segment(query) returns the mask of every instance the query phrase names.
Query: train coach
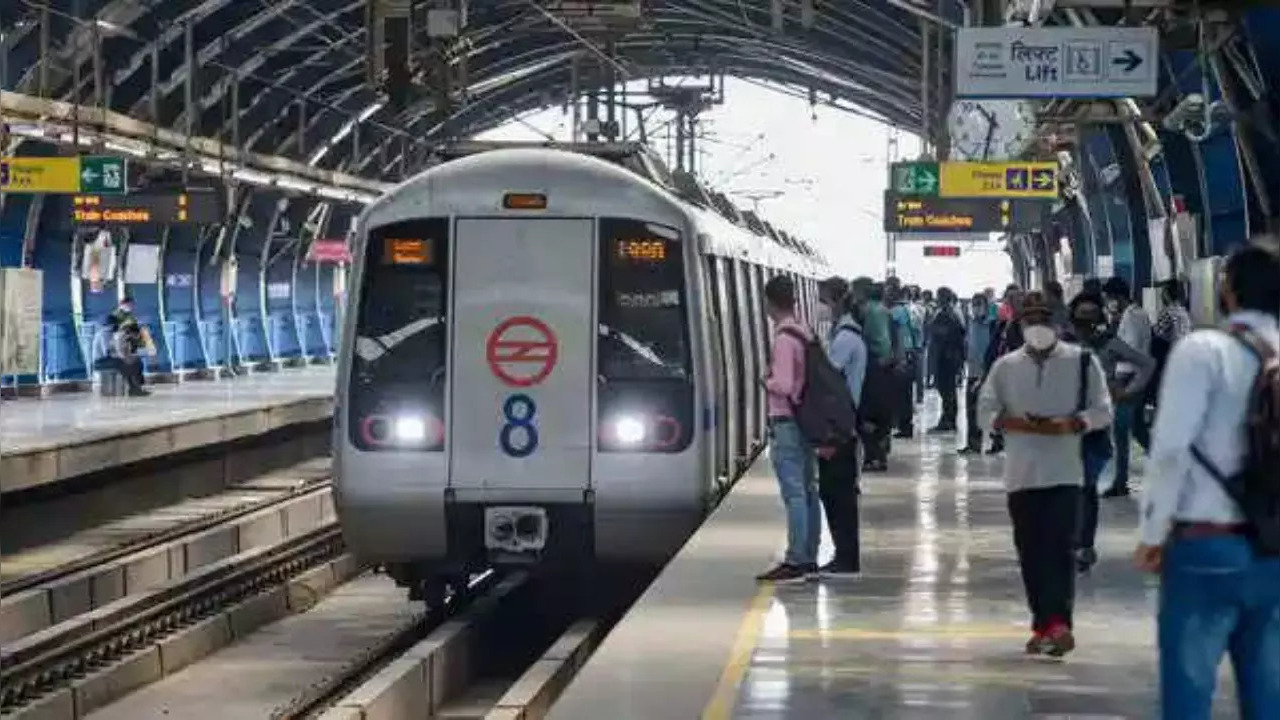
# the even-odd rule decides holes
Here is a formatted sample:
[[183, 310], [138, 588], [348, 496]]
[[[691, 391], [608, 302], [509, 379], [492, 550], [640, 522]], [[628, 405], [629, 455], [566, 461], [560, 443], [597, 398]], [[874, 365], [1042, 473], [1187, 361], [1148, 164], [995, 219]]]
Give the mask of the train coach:
[[763, 283], [780, 272], [792, 275], [801, 291], [801, 313], [811, 317], [823, 261], [813, 250], [680, 174], [671, 175], [644, 146], [506, 147], [467, 145], [441, 151], [440, 161], [366, 208], [356, 228], [351, 305], [343, 331], [335, 414], [335, 500], [344, 535], [355, 553], [381, 565], [416, 597], [432, 599], [475, 569], [510, 564], [651, 565], [663, 562], [688, 536], [762, 445], [765, 422], [761, 377], [765, 368], [767, 325], [762, 306]]

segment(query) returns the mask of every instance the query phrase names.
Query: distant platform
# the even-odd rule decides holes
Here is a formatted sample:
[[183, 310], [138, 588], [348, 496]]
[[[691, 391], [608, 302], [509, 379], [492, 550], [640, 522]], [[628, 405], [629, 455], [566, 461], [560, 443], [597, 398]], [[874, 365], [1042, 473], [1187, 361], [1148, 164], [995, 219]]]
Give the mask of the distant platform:
[[[1150, 718], [1158, 715], [1157, 651], [1155, 644], [1156, 581], [1133, 570], [1130, 559], [1136, 538], [1137, 514], [1133, 499], [1103, 500], [1098, 549], [1101, 559], [1091, 574], [1079, 578], [1076, 601], [1077, 650], [1060, 662], [1023, 654], [1030, 631], [997, 457], [962, 458], [953, 451], [954, 436], [895, 443], [889, 473], [863, 478], [861, 576], [777, 587], [758, 585], [753, 578], [779, 557], [786, 527], [770, 462], [763, 456], [607, 637], [550, 712], [547, 720], [650, 720], [654, 718], [750, 719], [887, 718], [1029, 718], [1038, 720]], [[1232, 683], [1224, 672], [1213, 717], [1235, 717]], [[823, 560], [832, 552], [824, 537]]]
[[334, 382], [334, 369], [330, 366], [317, 366], [217, 380], [194, 380], [175, 385], [149, 386], [152, 396], [137, 398], [105, 398], [90, 394], [53, 395], [45, 398], [4, 400], [0, 412], [0, 492], [5, 493], [37, 487], [139, 461], [156, 458], [250, 436], [293, 425], [324, 420], [332, 416]]

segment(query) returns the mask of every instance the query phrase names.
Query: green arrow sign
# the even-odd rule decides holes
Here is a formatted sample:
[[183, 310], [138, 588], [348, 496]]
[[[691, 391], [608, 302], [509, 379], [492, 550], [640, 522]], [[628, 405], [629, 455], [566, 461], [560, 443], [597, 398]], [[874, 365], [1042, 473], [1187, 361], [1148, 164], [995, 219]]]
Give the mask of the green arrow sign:
[[916, 195], [933, 196], [937, 195], [939, 186], [939, 165], [935, 162], [911, 162], [907, 163], [894, 163], [891, 167], [891, 187], [894, 192], [903, 195]]
[[80, 182], [81, 192], [87, 194], [123, 194], [127, 192], [127, 162], [124, 158], [109, 156], [85, 156], [80, 159]]

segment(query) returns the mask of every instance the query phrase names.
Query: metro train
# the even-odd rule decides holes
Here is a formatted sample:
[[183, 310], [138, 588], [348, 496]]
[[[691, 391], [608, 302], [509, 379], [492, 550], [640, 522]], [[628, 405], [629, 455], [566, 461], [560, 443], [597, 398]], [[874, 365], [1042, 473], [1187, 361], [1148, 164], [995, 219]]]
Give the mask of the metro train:
[[617, 565], [662, 563], [681, 545], [761, 447], [766, 422], [762, 389], [767, 340], [762, 291], [766, 280], [782, 272], [796, 279], [803, 316], [812, 317], [825, 261], [802, 243], [703, 189], [686, 174], [671, 174], [646, 147], [628, 144], [499, 148], [471, 143], [440, 151], [439, 162], [369, 206], [357, 222], [351, 290], [339, 361], [334, 447], [336, 508], [346, 540], [356, 554], [380, 565], [415, 597], [432, 598], [478, 568], [522, 564]]

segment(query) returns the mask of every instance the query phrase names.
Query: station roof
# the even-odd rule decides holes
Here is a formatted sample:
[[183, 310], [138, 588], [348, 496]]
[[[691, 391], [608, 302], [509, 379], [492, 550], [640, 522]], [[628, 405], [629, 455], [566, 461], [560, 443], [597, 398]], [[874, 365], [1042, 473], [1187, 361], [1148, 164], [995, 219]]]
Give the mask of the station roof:
[[[802, 18], [801, 3], [788, 3], [782, 30], [775, 30], [771, 0], [644, 0], [642, 20], [612, 41], [575, 28], [535, 0], [471, 0], [459, 37], [445, 41], [427, 37], [427, 6], [445, 3], [412, 2], [415, 33], [409, 94], [394, 103], [367, 81], [367, 0], [49, 0], [11, 0], [17, 11], [0, 15], [5, 35], [5, 88], [73, 102], [78, 75], [80, 101], [87, 105], [104, 96], [110, 109], [166, 127], [238, 143], [254, 152], [290, 157], [312, 165], [367, 176], [386, 176], [392, 167], [413, 170], [433, 141], [465, 137], [498, 125], [521, 113], [565, 102], [575, 76], [582, 91], [627, 80], [712, 72], [774, 82], [909, 128], [921, 121], [922, 15], [932, 15], [919, 0], [815, 0], [811, 17]], [[41, 16], [49, 13], [50, 64], [40, 69]], [[188, 65], [196, 69], [190, 89], [199, 110], [190, 121], [185, 117]], [[955, 0], [945, 0], [943, 13], [958, 21], [960, 10]], [[193, 64], [184, 56], [188, 32], [193, 40]], [[94, 47], [101, 47], [101, 64], [94, 64]]]

